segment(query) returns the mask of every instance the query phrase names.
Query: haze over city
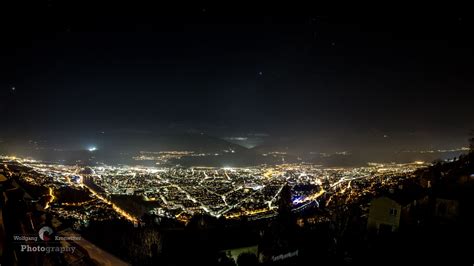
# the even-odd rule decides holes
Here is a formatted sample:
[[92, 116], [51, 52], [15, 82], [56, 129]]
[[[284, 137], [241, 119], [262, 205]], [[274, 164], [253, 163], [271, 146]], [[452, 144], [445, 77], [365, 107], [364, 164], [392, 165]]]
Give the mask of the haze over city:
[[264, 8], [248, 12], [245, 16], [237, 15], [246, 8], [207, 7], [165, 8], [148, 12], [134, 6], [124, 13], [124, 6], [117, 4], [117, 12], [106, 12], [108, 7], [97, 5], [85, 21], [78, 11], [88, 8], [51, 0], [49, 4], [39, 3], [25, 14], [29, 19], [16, 19], [14, 23], [2, 23], [6, 42], [2, 42], [1, 110], [6, 127], [0, 133], [2, 148], [12, 153], [21, 147], [52, 149], [84, 150], [91, 146], [119, 152], [131, 145], [168, 145], [156, 135], [204, 134], [249, 148], [268, 144], [277, 149], [288, 148], [299, 152], [378, 151], [457, 149], [468, 146], [466, 140], [472, 123], [466, 123], [466, 118], [473, 117], [472, 100], [473, 96], [471, 18], [460, 14], [446, 15], [408, 14], [402, 17], [385, 14], [358, 15], [354, 14], [327, 15], [290, 9], [286, 12]]

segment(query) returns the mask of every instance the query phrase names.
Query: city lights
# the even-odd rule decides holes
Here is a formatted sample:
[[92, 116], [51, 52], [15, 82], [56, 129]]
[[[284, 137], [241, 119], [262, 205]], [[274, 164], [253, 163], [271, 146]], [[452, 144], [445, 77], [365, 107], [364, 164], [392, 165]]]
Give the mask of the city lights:
[[[118, 216], [135, 223], [139, 220], [137, 216], [123, 209], [118, 202], [114, 202], [113, 198], [117, 196], [130, 197], [139, 195], [143, 197], [143, 202], [154, 202], [157, 206], [150, 210], [150, 213], [174, 219], [185, 220], [197, 214], [205, 214], [215, 217], [237, 218], [251, 215], [254, 219], [275, 215], [277, 210], [277, 201], [284, 186], [290, 186], [294, 198], [293, 202], [295, 210], [299, 210], [328, 194], [326, 205], [336, 197], [344, 198], [345, 201], [355, 201], [359, 196], [373, 193], [376, 186], [388, 186], [396, 184], [401, 176], [409, 177], [415, 170], [426, 165], [419, 161], [407, 164], [387, 164], [371, 163], [365, 167], [343, 168], [324, 168], [319, 165], [303, 164], [284, 164], [272, 166], [237, 167], [225, 167], [221, 168], [209, 167], [179, 168], [172, 167], [116, 166], [103, 165], [85, 170], [76, 165], [47, 164], [15, 158], [19, 162], [38, 173], [38, 177], [24, 176], [25, 182], [47, 186], [49, 190], [49, 200], [44, 208], [63, 216], [61, 206], [77, 207], [78, 209], [91, 207], [102, 208], [110, 206], [110, 211], [115, 212]], [[53, 190], [66, 186], [76, 190], [87, 190], [95, 200], [86, 200], [75, 203], [68, 203], [52, 206], [53, 202], [58, 202]], [[94, 219], [94, 217], [79, 211], [76, 216], [81, 219]], [[174, 152], [173, 154], [187, 154]], [[70, 211], [67, 216], [72, 216]], [[166, 156], [172, 153], [166, 152]]]

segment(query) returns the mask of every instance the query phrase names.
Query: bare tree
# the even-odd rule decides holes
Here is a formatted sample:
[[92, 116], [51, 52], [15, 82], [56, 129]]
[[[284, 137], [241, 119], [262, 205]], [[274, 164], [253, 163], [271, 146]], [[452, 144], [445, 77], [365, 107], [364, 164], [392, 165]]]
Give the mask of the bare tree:
[[469, 141], [470, 147], [470, 152], [474, 152], [474, 130], [471, 130], [470, 135]]
[[352, 209], [345, 203], [344, 199], [338, 198], [334, 202], [332, 208], [331, 230], [333, 238], [334, 252], [340, 255], [345, 250], [344, 243], [344, 239], [351, 220], [353, 216], [352, 215]]

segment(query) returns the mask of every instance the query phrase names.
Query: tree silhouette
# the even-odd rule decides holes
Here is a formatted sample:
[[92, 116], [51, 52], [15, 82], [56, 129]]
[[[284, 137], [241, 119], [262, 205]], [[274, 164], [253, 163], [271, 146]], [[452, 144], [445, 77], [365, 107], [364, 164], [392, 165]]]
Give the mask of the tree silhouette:
[[333, 243], [334, 252], [337, 254], [341, 253], [344, 249], [344, 239], [351, 220], [353, 218], [352, 213], [353, 215], [353, 210], [345, 203], [344, 199], [336, 198], [334, 202], [332, 214], [331, 231], [333, 238]]
[[470, 152], [474, 152], [474, 130], [471, 130], [470, 135], [469, 141], [470, 147]]
[[474, 129], [470, 131], [469, 142], [469, 149], [470, 147], [469, 153], [467, 157], [468, 160], [468, 164], [471, 170], [474, 168]]

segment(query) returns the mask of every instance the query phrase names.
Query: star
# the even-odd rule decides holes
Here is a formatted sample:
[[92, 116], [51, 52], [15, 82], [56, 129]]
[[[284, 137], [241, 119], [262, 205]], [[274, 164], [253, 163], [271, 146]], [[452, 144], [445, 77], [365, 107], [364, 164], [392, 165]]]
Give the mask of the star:
[[14, 86], [10, 89], [13, 91], [17, 90], [16, 89]]
[[261, 72], [258, 72], [258, 75], [261, 76], [263, 75], [263, 72], [259, 71]]

